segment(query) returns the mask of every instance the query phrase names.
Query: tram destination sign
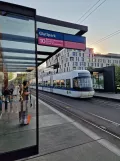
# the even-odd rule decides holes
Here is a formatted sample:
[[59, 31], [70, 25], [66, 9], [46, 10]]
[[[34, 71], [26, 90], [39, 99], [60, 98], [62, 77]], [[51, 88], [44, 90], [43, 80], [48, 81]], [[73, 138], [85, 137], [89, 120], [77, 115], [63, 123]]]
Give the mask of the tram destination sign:
[[66, 34], [58, 32], [46, 30], [38, 28], [37, 32], [38, 34], [38, 45], [50, 46], [57, 47], [67, 48], [76, 49], [85, 50], [86, 48], [86, 38], [81, 36], [76, 36], [68, 34]]

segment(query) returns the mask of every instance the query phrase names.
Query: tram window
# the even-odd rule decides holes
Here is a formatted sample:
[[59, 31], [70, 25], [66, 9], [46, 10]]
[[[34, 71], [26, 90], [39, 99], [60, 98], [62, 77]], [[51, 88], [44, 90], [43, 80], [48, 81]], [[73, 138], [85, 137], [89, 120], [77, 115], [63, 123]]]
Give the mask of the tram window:
[[49, 82], [48, 80], [47, 85], [50, 86], [50, 81]]
[[42, 86], [42, 82], [39, 82], [39, 85]]
[[45, 85], [45, 80], [43, 83], [44, 87]]
[[73, 88], [76, 89], [78, 88], [78, 82], [77, 78], [74, 78], [73, 81]]
[[66, 79], [66, 87], [67, 89], [71, 88], [71, 86], [70, 79]]
[[65, 87], [65, 80], [61, 80], [61, 86], [62, 88]]
[[56, 80], [57, 86], [58, 87], [60, 87], [60, 80]]
[[53, 87], [56, 87], [56, 80], [53, 80]]

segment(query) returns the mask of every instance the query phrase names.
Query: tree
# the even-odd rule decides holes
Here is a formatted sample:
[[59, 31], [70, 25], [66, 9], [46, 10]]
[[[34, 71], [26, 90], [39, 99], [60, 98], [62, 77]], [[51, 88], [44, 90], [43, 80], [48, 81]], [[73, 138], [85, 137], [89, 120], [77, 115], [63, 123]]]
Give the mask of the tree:
[[90, 66], [86, 68], [88, 69], [87, 70], [91, 71], [91, 70], [95, 69], [91, 66]]
[[115, 65], [115, 81], [116, 85], [119, 85], [120, 87], [120, 66]]
[[8, 74], [8, 80], [11, 80], [13, 78], [13, 74], [14, 73], [10, 72]]

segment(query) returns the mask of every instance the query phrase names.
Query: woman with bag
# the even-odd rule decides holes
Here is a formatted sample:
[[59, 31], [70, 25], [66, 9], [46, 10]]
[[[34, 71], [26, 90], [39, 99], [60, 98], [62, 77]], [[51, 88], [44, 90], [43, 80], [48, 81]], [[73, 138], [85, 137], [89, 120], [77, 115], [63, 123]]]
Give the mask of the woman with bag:
[[30, 121], [30, 116], [28, 114], [28, 103], [30, 91], [29, 93], [28, 88], [29, 84], [28, 81], [25, 81], [24, 80], [22, 89], [21, 94], [21, 106], [20, 117], [20, 121], [22, 125], [28, 125]]

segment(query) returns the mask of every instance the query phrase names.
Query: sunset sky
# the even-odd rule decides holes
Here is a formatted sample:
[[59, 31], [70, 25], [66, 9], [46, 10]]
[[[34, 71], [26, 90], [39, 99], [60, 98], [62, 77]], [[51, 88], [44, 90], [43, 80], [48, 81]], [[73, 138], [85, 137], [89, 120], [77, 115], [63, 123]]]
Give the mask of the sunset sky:
[[[85, 35], [87, 39], [87, 46], [96, 48], [95, 49], [95, 51], [103, 53], [109, 53], [107, 52], [116, 53], [120, 53], [120, 47], [119, 43], [120, 39], [120, 34], [116, 34], [118, 35], [112, 37], [105, 41], [101, 42], [97, 44], [95, 42], [100, 39], [120, 29], [120, 17], [119, 19], [120, 11], [120, 0], [107, 0], [94, 12], [83, 22], [81, 22], [92, 10], [82, 19], [78, 22], [77, 21], [89, 8], [95, 4], [98, 0], [73, 0], [75, 1], [69, 0], [59, 0], [61, 1], [55, 0], [8, 0], [4, 0], [4, 1], [18, 4], [35, 8], [37, 9], [37, 14], [43, 16], [45, 16], [53, 18], [76, 23], [76, 22], [83, 25], [87, 25], [89, 30], [87, 34], [85, 34]], [[105, 0], [101, 0], [96, 6], [97, 6], [102, 2]], [[93, 11], [95, 7], [94, 6]]]

